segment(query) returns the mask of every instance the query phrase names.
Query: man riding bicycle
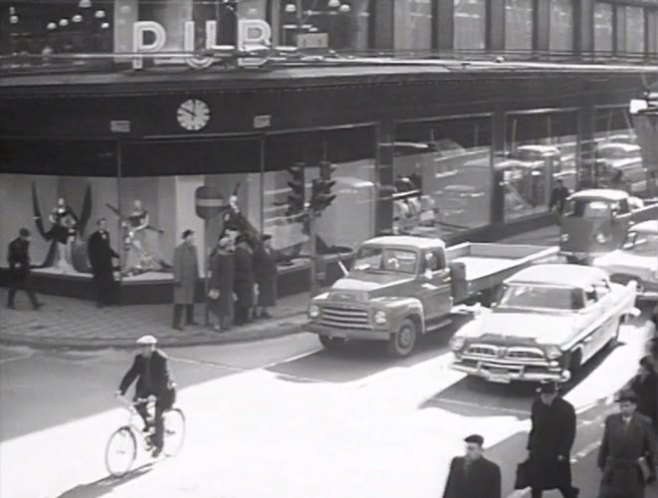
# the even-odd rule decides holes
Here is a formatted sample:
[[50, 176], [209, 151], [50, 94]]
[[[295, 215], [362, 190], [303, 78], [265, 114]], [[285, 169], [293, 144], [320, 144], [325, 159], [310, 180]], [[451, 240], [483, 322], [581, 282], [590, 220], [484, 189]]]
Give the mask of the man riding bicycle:
[[151, 423], [146, 403], [136, 403], [135, 408], [144, 421], [145, 426], [144, 430], [150, 432], [154, 424], [156, 432], [152, 438], [154, 447], [153, 456], [158, 457], [162, 452], [164, 441], [164, 430], [163, 413], [174, 405], [176, 394], [176, 386], [168, 362], [167, 356], [161, 351], [156, 349], [157, 339], [151, 335], [146, 335], [137, 339], [137, 345], [141, 347], [141, 352], [137, 354], [131, 367], [122, 379], [116, 395], [123, 396], [134, 381], [137, 380], [134, 398], [135, 401], [153, 396], [156, 398], [154, 422]]

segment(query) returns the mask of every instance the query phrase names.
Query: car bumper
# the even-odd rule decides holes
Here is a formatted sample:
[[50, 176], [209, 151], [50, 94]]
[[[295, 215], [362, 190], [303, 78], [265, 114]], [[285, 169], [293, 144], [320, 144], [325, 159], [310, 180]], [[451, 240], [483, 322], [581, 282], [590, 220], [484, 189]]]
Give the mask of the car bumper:
[[321, 325], [316, 323], [307, 323], [302, 326], [302, 331], [312, 333], [323, 336], [340, 339], [355, 340], [384, 341], [388, 341], [392, 334], [392, 333], [386, 330], [339, 328], [341, 329]]
[[452, 369], [465, 373], [469, 375], [479, 377], [491, 382], [507, 384], [513, 381], [532, 382], [552, 381], [559, 382], [565, 382], [569, 380], [571, 376], [570, 372], [560, 366], [540, 365], [536, 364], [528, 365], [521, 364], [499, 363], [494, 361], [461, 359], [455, 359], [451, 365]]

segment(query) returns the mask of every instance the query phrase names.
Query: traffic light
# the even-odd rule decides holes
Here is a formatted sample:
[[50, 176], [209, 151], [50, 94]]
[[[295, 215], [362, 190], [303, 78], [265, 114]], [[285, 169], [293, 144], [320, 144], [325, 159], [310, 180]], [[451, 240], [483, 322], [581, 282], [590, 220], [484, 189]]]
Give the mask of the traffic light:
[[296, 164], [296, 165], [288, 168], [287, 171], [291, 175], [292, 179], [288, 182], [291, 192], [288, 196], [288, 208], [286, 214], [288, 216], [294, 216], [304, 211], [305, 205], [305, 191], [304, 168], [303, 164]]
[[319, 214], [332, 204], [337, 195], [331, 193], [336, 182], [330, 178], [335, 170], [335, 165], [325, 161], [320, 164], [320, 177], [312, 182], [312, 193], [310, 206], [313, 211]]

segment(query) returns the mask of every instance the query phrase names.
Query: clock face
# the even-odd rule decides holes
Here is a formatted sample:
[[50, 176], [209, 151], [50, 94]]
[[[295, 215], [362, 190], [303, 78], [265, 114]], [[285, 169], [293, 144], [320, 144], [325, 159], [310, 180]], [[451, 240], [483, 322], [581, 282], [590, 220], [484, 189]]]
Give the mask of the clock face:
[[210, 118], [210, 110], [208, 105], [204, 101], [197, 99], [188, 99], [179, 106], [177, 113], [177, 119], [180, 125], [185, 129], [191, 131], [196, 131], [200, 130], [206, 126]]

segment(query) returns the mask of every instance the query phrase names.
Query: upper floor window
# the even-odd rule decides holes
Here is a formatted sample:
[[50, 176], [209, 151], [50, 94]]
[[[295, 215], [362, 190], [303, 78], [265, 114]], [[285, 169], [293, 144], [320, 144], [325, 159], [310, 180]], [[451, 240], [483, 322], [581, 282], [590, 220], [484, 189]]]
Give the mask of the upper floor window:
[[594, 49], [598, 52], [612, 53], [614, 49], [614, 21], [613, 8], [612, 4], [600, 2], [595, 3], [594, 18]]
[[551, 0], [550, 35], [549, 47], [551, 51], [569, 52], [574, 49], [574, 11], [573, 0]]
[[485, 0], [454, 0], [454, 46], [455, 50], [481, 50], [485, 49], [486, 14], [486, 4]]
[[645, 49], [645, 30], [644, 9], [641, 7], [636, 7], [628, 6], [625, 8], [626, 20], [626, 43], [625, 52], [630, 53], [644, 53]]
[[505, 5], [505, 48], [509, 50], [528, 51], [532, 50], [533, 22], [533, 0], [506, 0]]
[[431, 49], [432, 31], [432, 4], [431, 0], [400, 0], [395, 2], [395, 19], [394, 23], [395, 29], [394, 33], [395, 45], [395, 50], [423, 50], [428, 51]]

